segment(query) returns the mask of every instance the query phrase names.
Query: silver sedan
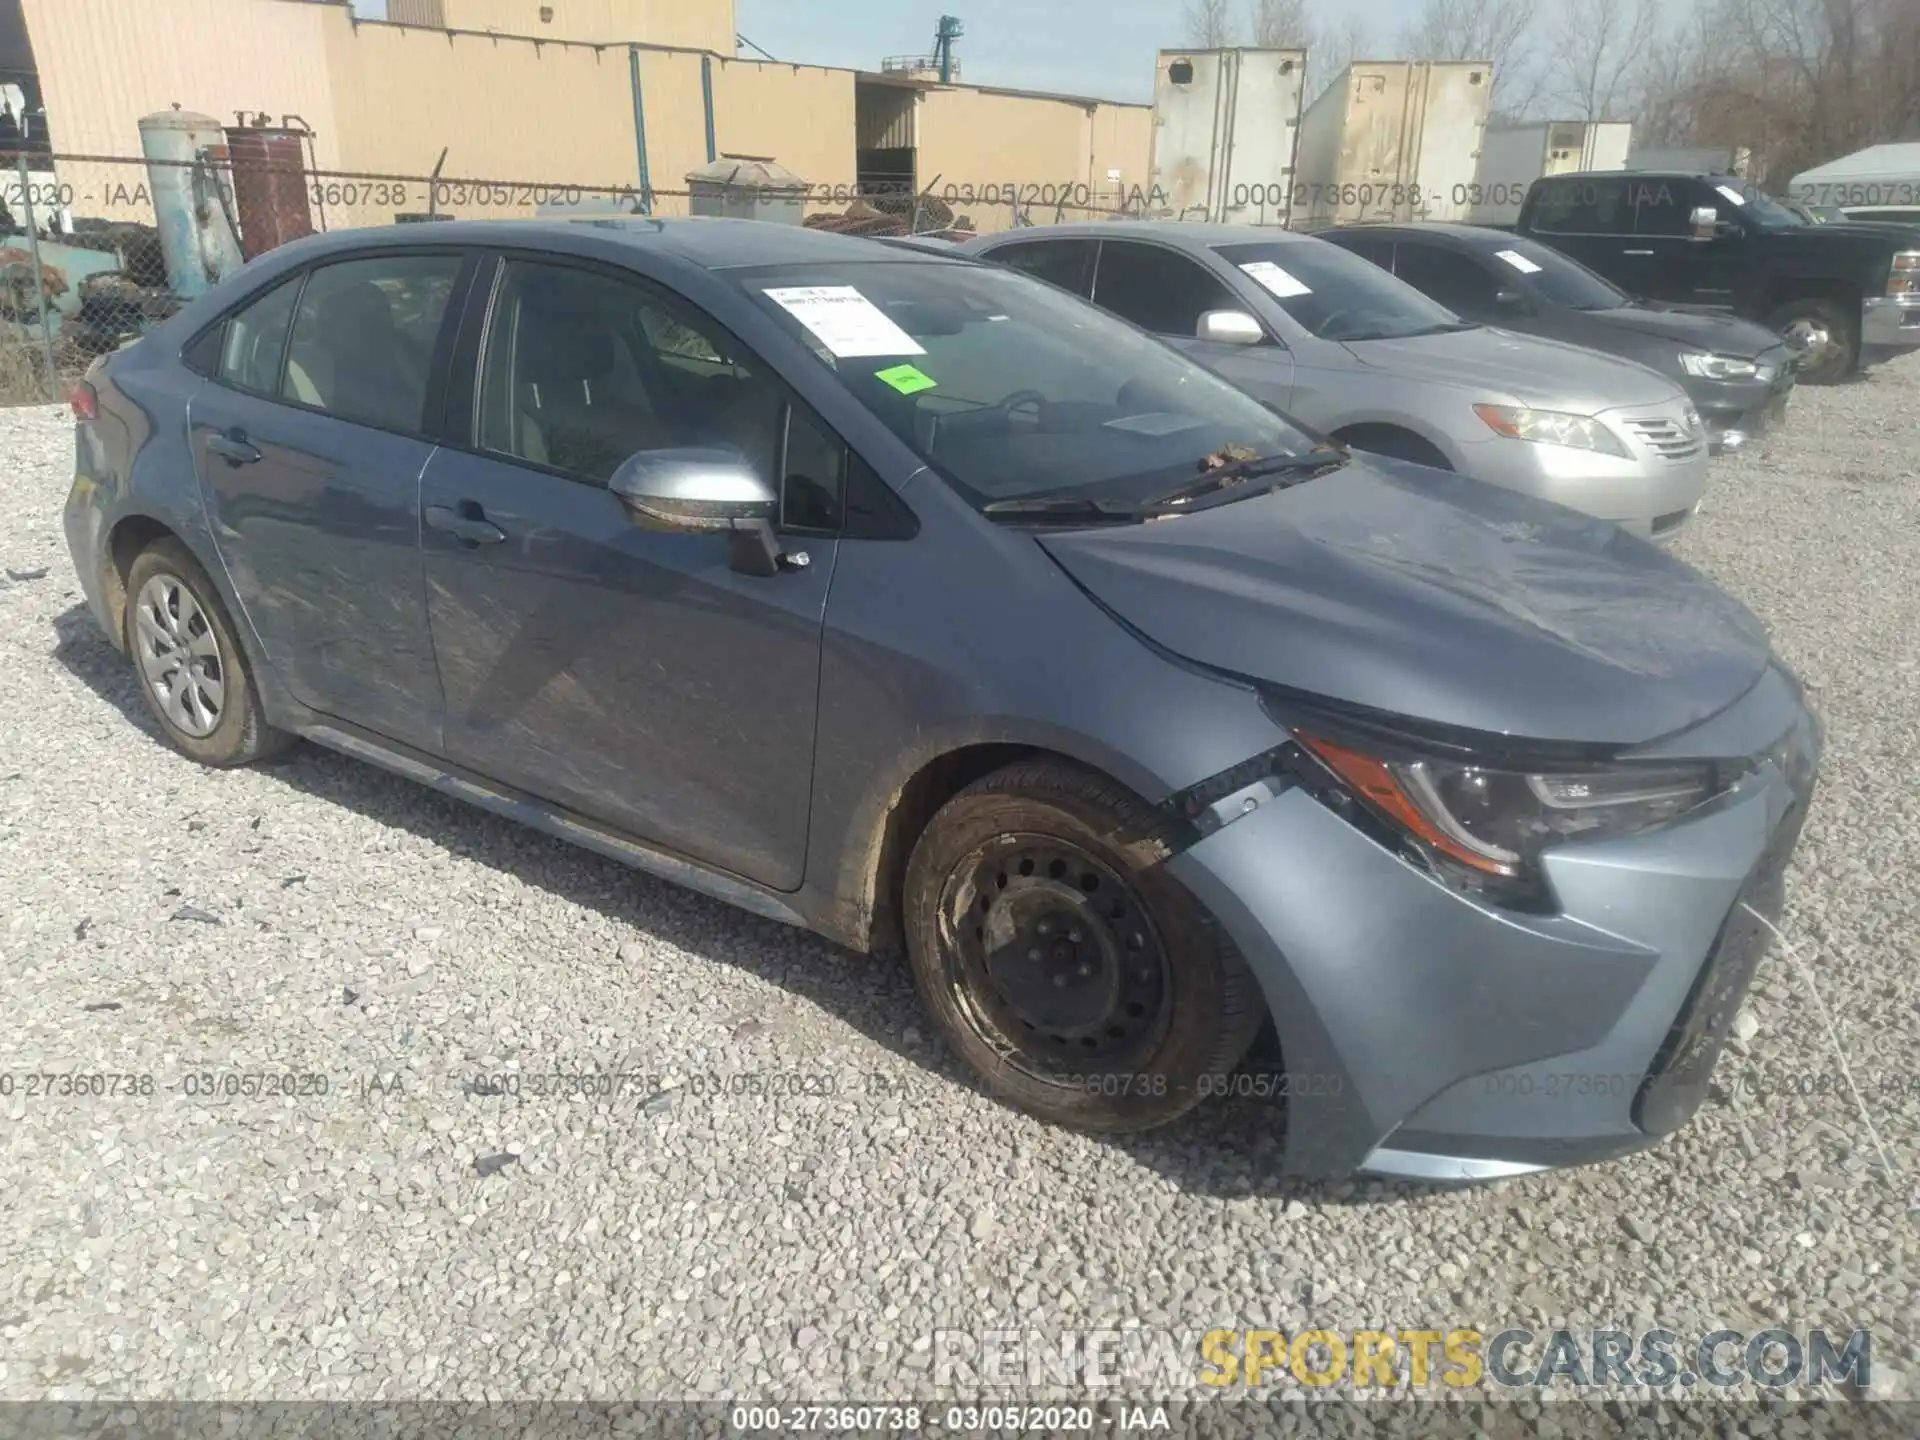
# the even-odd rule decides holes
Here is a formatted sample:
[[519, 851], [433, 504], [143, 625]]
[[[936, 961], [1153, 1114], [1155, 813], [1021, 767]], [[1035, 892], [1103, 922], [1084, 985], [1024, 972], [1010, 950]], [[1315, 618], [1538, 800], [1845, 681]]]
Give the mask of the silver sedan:
[[1159, 335], [1254, 396], [1357, 448], [1453, 471], [1612, 520], [1644, 537], [1666, 541], [1692, 518], [1708, 478], [1708, 443], [1699, 415], [1675, 382], [1638, 363], [1466, 321], [1367, 261], [1320, 240], [1273, 229], [1160, 222], [1111, 222], [1028, 229], [971, 242], [963, 253], [1021, 269], [1065, 288]]

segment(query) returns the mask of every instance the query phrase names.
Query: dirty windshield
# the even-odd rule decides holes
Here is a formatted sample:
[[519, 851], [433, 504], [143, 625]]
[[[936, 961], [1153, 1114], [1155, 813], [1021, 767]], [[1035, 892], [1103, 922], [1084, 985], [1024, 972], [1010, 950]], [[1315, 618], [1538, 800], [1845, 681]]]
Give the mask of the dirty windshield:
[[1317, 338], [1339, 342], [1403, 338], [1471, 327], [1453, 313], [1369, 261], [1328, 242], [1295, 240], [1291, 242], [1259, 242], [1219, 245], [1216, 251], [1269, 293], [1290, 318]]
[[755, 299], [808, 345], [858, 399], [976, 506], [1046, 494], [1141, 500], [1198, 471], [1205, 459], [1227, 448], [1265, 458], [1305, 453], [1316, 442], [1280, 416], [1134, 328], [1025, 275], [999, 268], [910, 260], [760, 270], [743, 281]]

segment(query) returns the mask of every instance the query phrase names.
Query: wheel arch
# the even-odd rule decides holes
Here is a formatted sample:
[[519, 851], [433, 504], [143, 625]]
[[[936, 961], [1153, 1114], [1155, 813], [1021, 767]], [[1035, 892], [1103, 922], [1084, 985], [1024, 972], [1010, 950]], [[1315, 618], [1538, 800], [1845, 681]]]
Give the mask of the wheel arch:
[[[1367, 439], [1398, 438], [1438, 459], [1443, 467], [1457, 472], [1460, 467], [1457, 459], [1440, 439], [1403, 419], [1368, 419], [1349, 422], [1332, 432], [1334, 438], [1356, 449], [1367, 450]], [[1430, 463], [1424, 459], [1415, 463]]]
[[102, 548], [102, 596], [111, 624], [109, 637], [117, 648], [125, 650], [125, 609], [127, 601], [126, 580], [137, 557], [160, 539], [171, 539], [191, 550], [192, 546], [176, 529], [154, 516], [140, 511], [121, 516], [111, 525]]

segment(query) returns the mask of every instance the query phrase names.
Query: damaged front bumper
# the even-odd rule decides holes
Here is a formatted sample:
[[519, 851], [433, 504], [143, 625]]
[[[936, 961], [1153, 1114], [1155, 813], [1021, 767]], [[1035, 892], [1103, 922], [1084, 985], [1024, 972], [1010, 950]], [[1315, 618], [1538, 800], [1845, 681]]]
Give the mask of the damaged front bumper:
[[1774, 670], [1731, 710], [1645, 756], [1679, 758], [1762, 754], [1783, 735], [1801, 738], [1793, 761], [1769, 759], [1702, 812], [1656, 831], [1550, 851], [1543, 865], [1557, 905], [1552, 914], [1512, 911], [1451, 887], [1370, 838], [1299, 786], [1237, 800], [1238, 811], [1166, 863], [1228, 931], [1262, 985], [1278, 1032], [1287, 1105], [1286, 1168], [1322, 1179], [1361, 1171], [1432, 1182], [1485, 1179], [1610, 1158], [1655, 1142], [1694, 1113], [1767, 933], [1752, 912], [1773, 920], [1810, 786], [1818, 731], [1784, 672]]

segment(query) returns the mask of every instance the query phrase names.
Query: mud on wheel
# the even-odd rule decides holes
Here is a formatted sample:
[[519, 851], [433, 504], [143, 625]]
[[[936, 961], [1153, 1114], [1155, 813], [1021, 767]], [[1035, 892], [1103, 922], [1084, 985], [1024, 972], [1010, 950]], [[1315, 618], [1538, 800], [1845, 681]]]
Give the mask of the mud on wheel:
[[1254, 980], [1229, 943], [1174, 877], [1112, 839], [1147, 819], [1142, 803], [1105, 778], [1062, 762], [1038, 761], [1011, 765], [961, 792], [936, 815], [910, 857], [904, 898], [910, 956], [923, 999], [952, 1047], [1004, 1099], [1054, 1122], [1099, 1131], [1143, 1130], [1172, 1120], [1199, 1102], [1207, 1075], [1225, 1075], [1240, 1061], [1265, 1014]]

